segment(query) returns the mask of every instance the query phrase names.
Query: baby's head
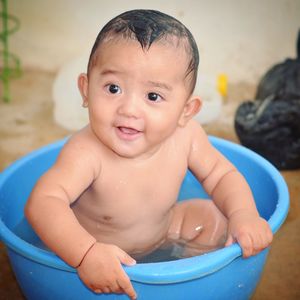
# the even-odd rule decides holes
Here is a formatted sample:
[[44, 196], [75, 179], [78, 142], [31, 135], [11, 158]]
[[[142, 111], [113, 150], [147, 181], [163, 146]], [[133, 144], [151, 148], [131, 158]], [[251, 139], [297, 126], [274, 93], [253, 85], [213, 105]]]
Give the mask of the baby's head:
[[153, 43], [160, 41], [161, 42], [165, 41], [179, 46], [183, 46], [189, 59], [189, 62], [186, 69], [186, 76], [189, 80], [190, 92], [193, 93], [197, 78], [197, 73], [199, 61], [199, 54], [196, 42], [188, 29], [180, 22], [174, 18], [161, 12], [153, 10], [144, 10], [140, 9], [125, 12], [114, 18], [105, 25], [98, 35], [91, 52], [88, 65], [88, 74], [95, 63], [97, 56], [97, 51], [102, 43], [117, 38], [130, 39], [138, 41], [144, 51], [147, 51]]
[[168, 139], [175, 131], [185, 127], [189, 121], [201, 108], [201, 99], [193, 93], [196, 81], [199, 58], [197, 46], [189, 30], [177, 20], [161, 12], [150, 10], [132, 10], [124, 13], [116, 17], [106, 24], [99, 34], [91, 51], [87, 74], [81, 74], [78, 79], [78, 84], [83, 100], [83, 106], [88, 108], [90, 125], [96, 137], [109, 149], [120, 156], [129, 158], [146, 157], [152, 156]]

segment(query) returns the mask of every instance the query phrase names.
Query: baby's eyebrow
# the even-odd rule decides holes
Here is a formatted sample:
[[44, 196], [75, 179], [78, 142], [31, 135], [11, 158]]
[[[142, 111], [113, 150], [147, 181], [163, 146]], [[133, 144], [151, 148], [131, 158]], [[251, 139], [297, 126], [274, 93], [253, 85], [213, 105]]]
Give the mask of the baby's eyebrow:
[[173, 87], [163, 82], [153, 81], [148, 81], [147, 83], [152, 86], [155, 87], [161, 88], [165, 89], [169, 91], [172, 91], [173, 88], [171, 88]]
[[102, 76], [107, 75], [112, 75], [124, 73], [125, 72], [119, 71], [121, 70], [109, 69], [105, 69], [100, 72], [100, 73]]

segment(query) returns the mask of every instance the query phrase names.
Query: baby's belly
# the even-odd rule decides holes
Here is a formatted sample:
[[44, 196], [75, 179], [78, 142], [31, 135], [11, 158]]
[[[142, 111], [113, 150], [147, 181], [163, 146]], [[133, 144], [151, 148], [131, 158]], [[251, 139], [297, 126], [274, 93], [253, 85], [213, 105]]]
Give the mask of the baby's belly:
[[171, 211], [166, 215], [162, 215], [160, 219], [156, 216], [155, 221], [153, 218], [132, 220], [125, 220], [126, 216], [110, 218], [104, 217], [91, 218], [90, 216], [86, 216], [79, 211], [74, 210], [75, 215], [80, 223], [89, 233], [95, 237], [98, 242], [113, 244], [119, 247], [135, 258], [138, 258], [151, 252], [164, 243], [171, 220]]
[[107, 232], [101, 230], [95, 233], [95, 238], [100, 242], [112, 244], [116, 245], [122, 249], [135, 258], [138, 258], [147, 254], [153, 251], [161, 246], [165, 242], [167, 234], [168, 229], [168, 225], [167, 223], [160, 226], [149, 226], [149, 227], [144, 224], [135, 228], [131, 230], [122, 230], [117, 233], [107, 234]]

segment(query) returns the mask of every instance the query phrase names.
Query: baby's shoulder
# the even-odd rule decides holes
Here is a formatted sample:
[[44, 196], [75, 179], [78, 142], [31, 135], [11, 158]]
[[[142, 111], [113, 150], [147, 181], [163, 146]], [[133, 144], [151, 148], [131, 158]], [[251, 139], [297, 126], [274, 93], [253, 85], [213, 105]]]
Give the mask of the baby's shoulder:
[[70, 151], [73, 150], [80, 152], [82, 151], [83, 152], [87, 151], [89, 152], [98, 147], [98, 144], [96, 140], [89, 127], [90, 126], [87, 126], [82, 129], [76, 132], [69, 138], [64, 147], [65, 148]]
[[200, 124], [200, 123], [193, 119], [187, 123], [185, 127], [182, 128], [181, 135], [187, 138], [190, 142], [194, 140], [195, 138], [200, 139], [206, 138], [207, 136], [204, 130]]
[[178, 136], [177, 143], [178, 144], [182, 145], [186, 151], [186, 152], [189, 156], [193, 151], [193, 153], [197, 152], [194, 150], [196, 149], [202, 152], [206, 149], [210, 149], [210, 143], [207, 135], [200, 123], [195, 120], [192, 119], [187, 123], [185, 127], [182, 127]]
[[94, 165], [98, 165], [100, 161], [99, 148], [99, 142], [95, 138], [89, 127], [88, 126], [73, 134], [67, 141], [61, 151], [60, 156], [63, 160], [67, 160], [68, 161], [72, 160], [88, 162]]

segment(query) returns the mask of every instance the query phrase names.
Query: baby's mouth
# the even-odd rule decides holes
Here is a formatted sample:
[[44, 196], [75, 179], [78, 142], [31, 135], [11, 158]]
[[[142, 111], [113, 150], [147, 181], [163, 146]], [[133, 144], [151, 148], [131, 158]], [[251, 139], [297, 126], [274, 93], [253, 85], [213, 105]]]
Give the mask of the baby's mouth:
[[134, 128], [122, 126], [118, 126], [117, 128], [116, 126], [118, 137], [124, 140], [126, 140], [131, 141], [139, 137], [142, 133], [143, 132]]
[[122, 133], [132, 135], [139, 133], [140, 131], [137, 130], [133, 128], [125, 127], [118, 127], [118, 128]]

